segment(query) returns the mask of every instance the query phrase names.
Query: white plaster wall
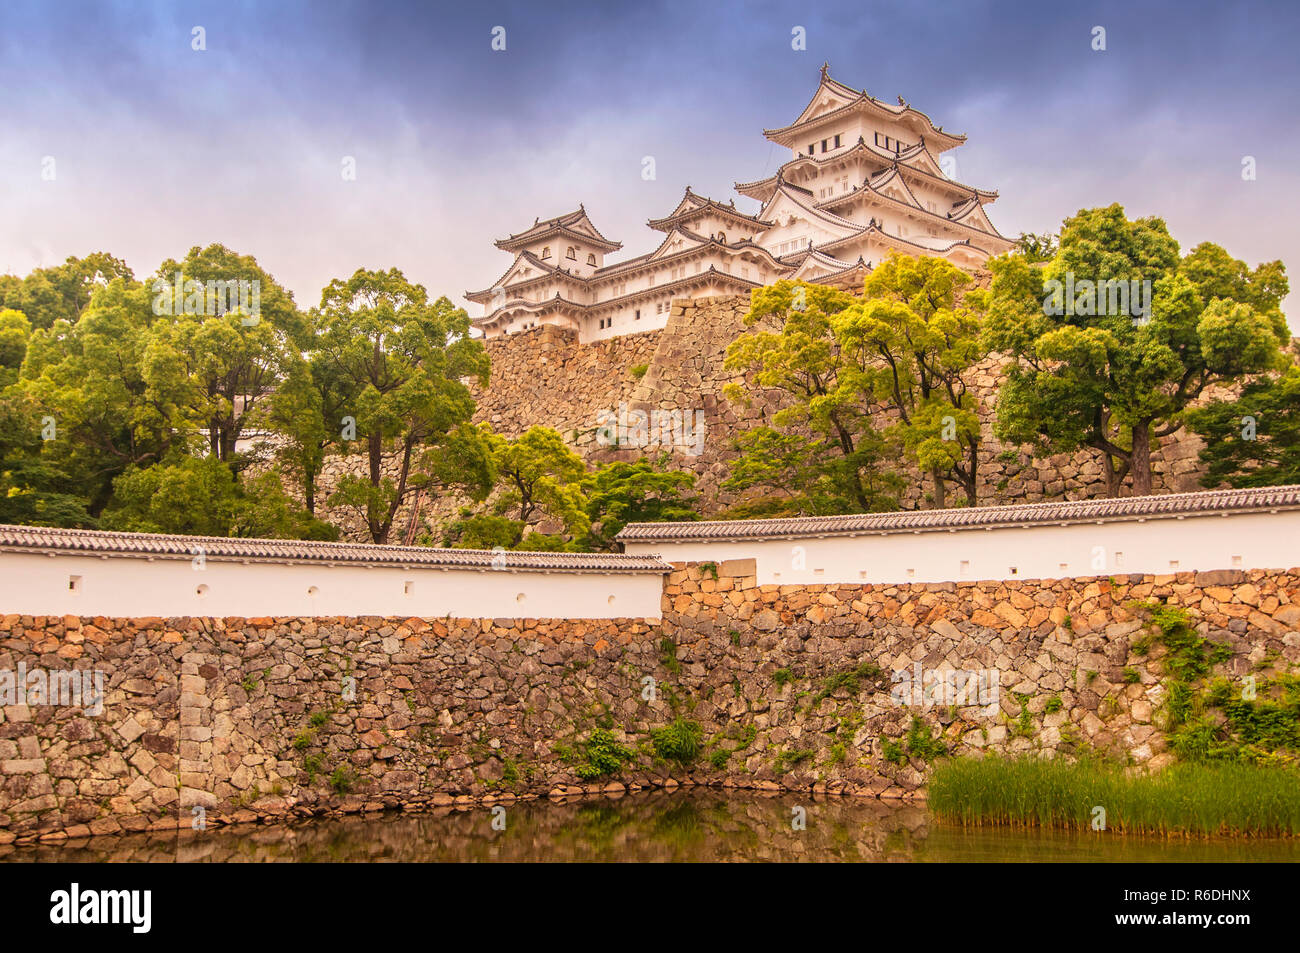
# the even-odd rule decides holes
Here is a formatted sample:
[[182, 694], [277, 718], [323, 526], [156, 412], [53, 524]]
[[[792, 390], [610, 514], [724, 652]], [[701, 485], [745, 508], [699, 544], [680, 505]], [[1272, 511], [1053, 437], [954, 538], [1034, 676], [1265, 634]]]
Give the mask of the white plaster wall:
[[888, 583], [1045, 578], [1226, 569], [1288, 569], [1300, 566], [1300, 510], [1275, 513], [1216, 515], [1067, 525], [1039, 525], [1028, 528], [982, 529], [740, 542], [627, 542], [625, 551], [632, 554], [657, 554], [669, 562], [698, 562], [756, 558], [758, 583]]
[[[189, 560], [35, 554], [0, 552], [0, 614], [65, 615], [128, 617], [212, 616], [216, 617], [351, 616], [493, 618], [660, 618], [663, 577], [657, 573], [527, 572], [485, 569], [416, 569], [230, 562], [207, 559], [205, 568], [197, 571]], [[81, 577], [77, 590], [68, 585], [73, 575]]]

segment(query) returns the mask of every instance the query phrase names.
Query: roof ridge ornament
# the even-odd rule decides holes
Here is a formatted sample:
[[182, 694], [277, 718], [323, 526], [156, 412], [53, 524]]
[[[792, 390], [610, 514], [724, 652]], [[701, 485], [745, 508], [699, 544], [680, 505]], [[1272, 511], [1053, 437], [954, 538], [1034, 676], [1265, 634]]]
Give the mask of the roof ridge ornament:
[[822, 80], [828, 78], [829, 65], [828, 61], [823, 64], [820, 71]]

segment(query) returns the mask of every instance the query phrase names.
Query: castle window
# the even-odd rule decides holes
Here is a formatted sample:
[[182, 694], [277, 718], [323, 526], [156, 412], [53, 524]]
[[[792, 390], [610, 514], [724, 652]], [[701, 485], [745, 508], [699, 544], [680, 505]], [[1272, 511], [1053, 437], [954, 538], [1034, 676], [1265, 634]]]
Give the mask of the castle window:
[[571, 260], [577, 260], [576, 249], [572, 246], [568, 246], [566, 253], [566, 259]]
[[587, 264], [590, 266], [596, 266], [596, 258], [594, 254], [589, 254], [587, 257]]
[[640, 320], [641, 314], [640, 308], [635, 310], [634, 319], [636, 320]]
[[808, 153], [810, 156], [815, 153], [816, 145], [815, 143], [811, 143], [808, 148]]
[[835, 135], [833, 140], [834, 148], [838, 149], [841, 145], [841, 135]]
[[551, 254], [550, 246], [545, 246], [542, 251], [541, 258], [544, 260], [550, 258]]

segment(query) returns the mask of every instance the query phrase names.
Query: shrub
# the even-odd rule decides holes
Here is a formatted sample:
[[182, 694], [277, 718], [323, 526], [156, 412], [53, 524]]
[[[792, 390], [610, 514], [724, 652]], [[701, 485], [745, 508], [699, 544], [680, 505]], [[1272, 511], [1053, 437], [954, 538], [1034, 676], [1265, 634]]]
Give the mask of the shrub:
[[612, 775], [621, 770], [624, 764], [633, 760], [635, 753], [618, 743], [610, 730], [603, 728], [595, 728], [586, 741], [580, 745], [577, 757], [583, 761], [574, 769], [578, 777], [584, 780], [591, 780]]
[[332, 790], [337, 794], [343, 795], [351, 792], [355, 787], [357, 780], [355, 773], [349, 766], [339, 766], [332, 773], [329, 779], [329, 784]]
[[703, 730], [699, 723], [679, 717], [668, 725], [650, 732], [655, 755], [660, 759], [686, 765], [693, 763], [698, 756], [702, 745]]

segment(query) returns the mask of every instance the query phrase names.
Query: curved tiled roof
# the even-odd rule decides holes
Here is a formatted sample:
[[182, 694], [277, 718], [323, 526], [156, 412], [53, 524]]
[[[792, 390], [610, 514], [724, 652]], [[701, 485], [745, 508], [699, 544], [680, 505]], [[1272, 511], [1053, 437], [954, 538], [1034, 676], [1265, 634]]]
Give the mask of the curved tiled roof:
[[929, 239], [931, 236], [917, 236], [910, 238], [891, 234], [887, 232], [873, 219], [870, 224], [849, 235], [827, 241], [816, 247], [822, 250], [831, 249], [857, 241], [874, 234], [887, 244], [905, 251], [907, 247], [918, 248], [925, 252], [946, 252], [960, 245], [968, 245], [983, 254], [990, 255], [988, 251], [973, 245], [969, 239], [954, 239], [950, 241], [938, 239], [933, 243], [919, 239]]
[[1300, 485], [1226, 490], [1108, 499], [816, 517], [674, 523], [630, 523], [615, 538], [620, 541], [687, 541], [797, 538], [827, 535], [856, 535], [1008, 528], [1032, 525], [1155, 519], [1289, 509], [1300, 509]]
[[99, 531], [0, 524], [0, 552], [57, 553], [132, 557], [190, 559], [199, 554], [209, 560], [290, 563], [351, 564], [436, 569], [501, 569], [519, 571], [621, 572], [664, 572], [672, 568], [655, 557], [618, 554], [488, 551], [292, 540], [230, 538]]
[[[865, 107], [877, 110], [892, 119], [898, 120], [907, 117], [920, 118], [935, 137], [952, 142], [953, 147], [959, 145], [967, 139], [964, 135], [947, 133], [937, 126], [929, 116], [907, 104], [895, 106], [882, 102], [862, 91], [856, 90], [830, 77], [827, 72], [823, 72], [820, 83], [812, 98], [793, 123], [778, 129], [764, 130], [764, 135], [775, 140], [776, 136], [788, 136], [798, 129], [836, 119], [856, 108]], [[823, 89], [829, 85], [843, 100], [843, 105], [816, 116], [805, 116]]]
[[[736, 209], [733, 203], [726, 205], [712, 198], [694, 193], [688, 185], [683, 199], [671, 214], [662, 218], [647, 220], [647, 226], [662, 231], [670, 228], [676, 223], [712, 211], [722, 215], [764, 228], [770, 227], [775, 223], [762, 221], [755, 216], [744, 213]], [[698, 204], [688, 205], [689, 200], [695, 200]]]
[[[612, 251], [622, 247], [621, 243], [613, 241], [603, 236], [592, 222], [585, 211], [585, 207], [581, 204], [577, 210], [544, 220], [536, 220], [534, 226], [495, 242], [496, 247], [506, 250], [513, 250], [520, 245], [540, 238], [544, 235], [557, 231], [574, 236], [590, 244], [601, 245]], [[595, 234], [591, 234], [573, 227], [583, 223]]]
[[479, 303], [484, 299], [490, 299], [498, 288], [504, 289], [504, 282], [522, 258], [539, 269], [541, 273], [535, 277], [522, 279], [511, 284], [510, 288], [517, 288], [543, 281], [558, 279], [582, 283], [585, 279], [565, 269], [539, 258], [528, 251], [519, 252], [515, 260], [489, 288], [475, 292], [466, 292], [465, 297], [469, 300]]

